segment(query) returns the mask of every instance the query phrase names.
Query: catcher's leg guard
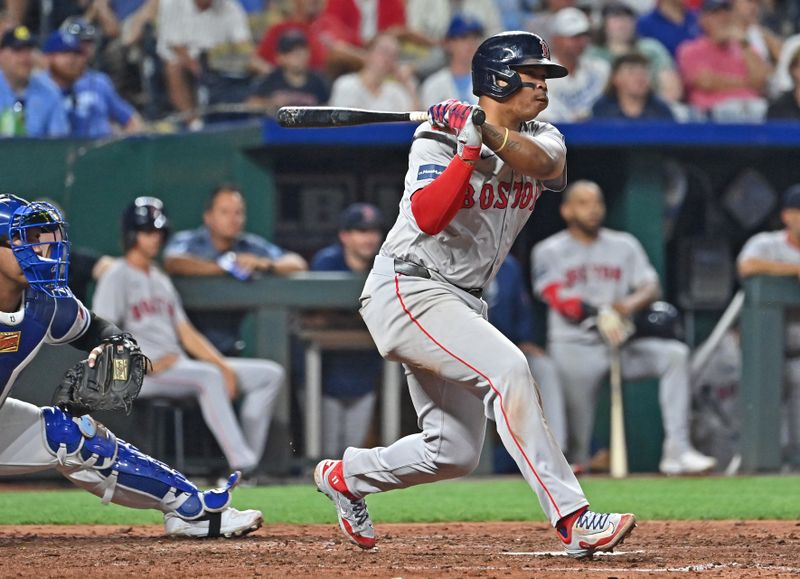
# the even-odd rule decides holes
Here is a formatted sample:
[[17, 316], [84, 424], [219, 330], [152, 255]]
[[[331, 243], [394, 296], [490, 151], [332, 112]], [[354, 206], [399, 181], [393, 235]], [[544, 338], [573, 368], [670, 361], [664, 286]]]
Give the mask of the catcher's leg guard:
[[146, 455], [130, 444], [116, 437], [105, 427], [88, 416], [75, 417], [56, 407], [42, 408], [45, 441], [48, 451], [57, 458], [59, 470], [74, 483], [101, 497], [104, 503], [112, 502], [135, 508], [156, 508], [165, 513], [174, 513], [186, 520], [198, 519], [209, 513], [220, 512], [227, 508], [231, 499], [231, 492], [238, 482], [238, 474], [232, 476], [224, 488], [202, 492], [179, 472]]

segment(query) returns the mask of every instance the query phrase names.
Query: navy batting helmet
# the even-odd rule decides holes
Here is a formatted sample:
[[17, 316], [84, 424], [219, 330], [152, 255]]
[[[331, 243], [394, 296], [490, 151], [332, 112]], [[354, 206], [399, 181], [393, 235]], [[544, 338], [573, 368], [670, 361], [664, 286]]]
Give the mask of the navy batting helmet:
[[636, 330], [633, 336], [635, 338], [640, 338], [651, 337], [669, 339], [681, 339], [682, 331], [679, 312], [675, 306], [665, 301], [656, 301], [648, 307], [637, 313], [634, 319], [634, 323]]
[[163, 210], [163, 203], [159, 198], [148, 196], [143, 196], [135, 199], [133, 203], [126, 208], [122, 217], [122, 227], [123, 243], [125, 251], [130, 249], [136, 244], [136, 233], [142, 231], [161, 231], [165, 238], [169, 233], [169, 222]]
[[[539, 66], [547, 68], [547, 78], [561, 78], [569, 74], [565, 67], [550, 60], [550, 50], [546, 42], [538, 35], [522, 31], [508, 31], [491, 36], [480, 45], [472, 58], [473, 93], [477, 96], [486, 95], [499, 100], [507, 98], [522, 87], [522, 81], [517, 69], [524, 67]], [[497, 82], [502, 80], [505, 84]]]
[[73, 295], [68, 286], [69, 246], [66, 230], [66, 224], [57, 208], [47, 202], [29, 202], [16, 196], [4, 194], [0, 196], [0, 244], [10, 247], [32, 289], [56, 298], [67, 298]]

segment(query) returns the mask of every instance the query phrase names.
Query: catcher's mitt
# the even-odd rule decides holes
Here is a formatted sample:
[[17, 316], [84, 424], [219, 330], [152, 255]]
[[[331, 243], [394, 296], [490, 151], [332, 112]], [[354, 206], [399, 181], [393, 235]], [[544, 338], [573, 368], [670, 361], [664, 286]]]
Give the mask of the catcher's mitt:
[[140, 391], [145, 374], [152, 369], [151, 361], [144, 355], [136, 342], [130, 334], [125, 333], [112, 336], [103, 341], [103, 348], [93, 367], [89, 367], [88, 360], [81, 361], [66, 372], [53, 397], [53, 404], [77, 416], [97, 411], [113, 411], [124, 410], [126, 414], [130, 414], [133, 403]]

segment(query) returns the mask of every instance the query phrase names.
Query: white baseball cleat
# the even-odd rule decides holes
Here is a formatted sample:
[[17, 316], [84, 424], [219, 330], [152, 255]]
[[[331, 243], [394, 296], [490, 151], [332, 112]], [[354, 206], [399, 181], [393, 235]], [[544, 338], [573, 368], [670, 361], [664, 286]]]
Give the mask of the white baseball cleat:
[[610, 552], [626, 538], [637, 524], [634, 514], [602, 513], [596, 513], [586, 509], [568, 517], [567, 522], [556, 525], [556, 530], [564, 545], [567, 555], [573, 558], [591, 558], [595, 552]]
[[242, 511], [229, 507], [220, 512], [209, 512], [201, 518], [190, 520], [183, 519], [175, 513], [168, 513], [164, 515], [166, 532], [167, 536], [200, 538], [219, 537], [230, 538], [243, 536], [261, 527], [263, 523], [263, 515], [260, 511], [250, 509]]
[[339, 460], [323, 460], [315, 467], [314, 478], [319, 491], [325, 494], [336, 506], [339, 523], [342, 532], [354, 543], [363, 549], [370, 549], [374, 547], [377, 541], [372, 523], [364, 499], [357, 498], [350, 493], [344, 480], [343, 469], [343, 462]]
[[659, 471], [664, 474], [669, 475], [702, 474], [711, 472], [717, 466], [717, 459], [707, 456], [692, 448], [689, 448], [680, 452], [676, 453], [665, 451], [659, 464]]

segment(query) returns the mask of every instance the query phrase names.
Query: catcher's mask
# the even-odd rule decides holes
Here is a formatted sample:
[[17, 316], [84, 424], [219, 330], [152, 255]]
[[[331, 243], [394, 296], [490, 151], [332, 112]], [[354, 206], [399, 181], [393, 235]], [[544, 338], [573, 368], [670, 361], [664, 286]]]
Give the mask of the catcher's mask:
[[58, 209], [48, 202], [30, 202], [12, 195], [0, 195], [0, 243], [10, 247], [32, 289], [55, 298], [69, 298], [73, 295], [68, 286], [68, 276], [70, 247], [66, 229], [67, 225]]

